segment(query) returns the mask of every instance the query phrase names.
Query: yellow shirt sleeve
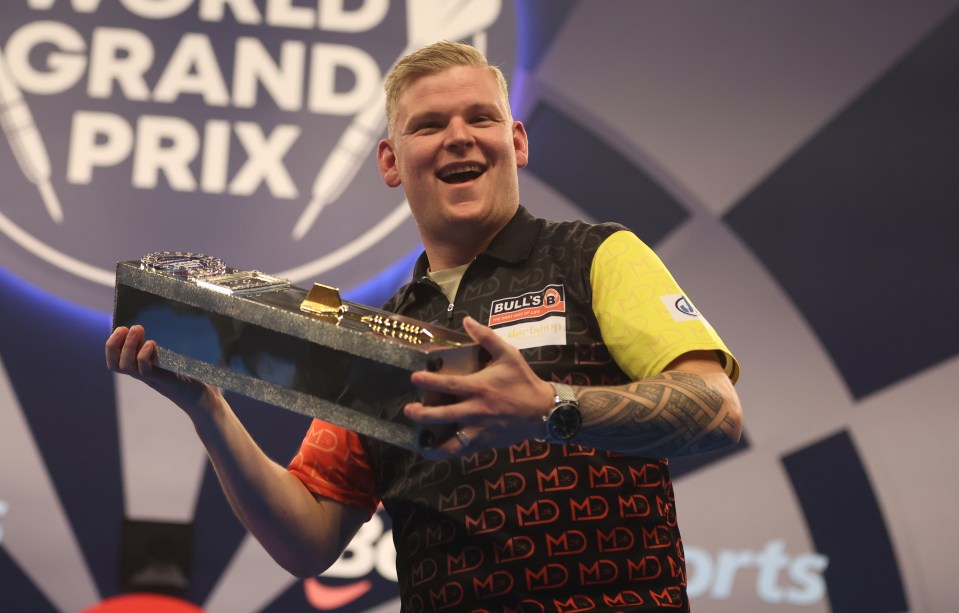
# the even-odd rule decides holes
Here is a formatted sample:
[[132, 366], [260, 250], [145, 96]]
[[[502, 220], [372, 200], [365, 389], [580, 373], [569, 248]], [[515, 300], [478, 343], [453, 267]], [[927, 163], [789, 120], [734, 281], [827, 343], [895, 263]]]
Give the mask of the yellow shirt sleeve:
[[591, 266], [590, 279], [593, 293], [592, 307], [599, 324], [603, 339], [620, 368], [635, 381], [658, 374], [671, 362], [687, 352], [701, 350], [717, 350], [728, 376], [735, 383], [739, 375], [739, 364], [716, 332], [685, 295], [658, 256], [631, 231], [619, 231], [609, 237], [598, 249]]

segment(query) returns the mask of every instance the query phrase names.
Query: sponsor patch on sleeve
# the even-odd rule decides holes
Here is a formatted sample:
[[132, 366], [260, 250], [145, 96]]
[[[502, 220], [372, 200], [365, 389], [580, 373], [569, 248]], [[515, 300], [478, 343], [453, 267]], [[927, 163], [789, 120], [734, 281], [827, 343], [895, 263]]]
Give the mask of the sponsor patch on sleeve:
[[703, 320], [701, 314], [683, 294], [670, 294], [661, 296], [661, 300], [675, 321]]

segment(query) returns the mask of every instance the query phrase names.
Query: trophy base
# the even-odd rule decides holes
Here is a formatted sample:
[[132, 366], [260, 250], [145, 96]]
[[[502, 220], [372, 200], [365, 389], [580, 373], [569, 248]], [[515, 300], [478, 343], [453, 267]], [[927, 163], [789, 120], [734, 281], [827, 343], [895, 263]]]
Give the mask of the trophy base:
[[136, 260], [117, 263], [113, 326], [144, 325], [149, 337], [157, 342], [159, 367], [283, 408], [323, 420], [409, 450], [421, 451], [451, 437], [457, 426], [423, 427], [405, 418], [401, 407], [412, 401], [440, 404], [451, 399], [425, 394], [410, 382], [410, 375], [417, 370], [462, 374], [479, 370], [485, 352], [464, 334], [401, 317], [376, 309], [343, 300], [330, 313], [317, 312], [314, 290], [310, 292], [260, 273], [227, 269], [222, 276], [194, 278], [146, 267]]

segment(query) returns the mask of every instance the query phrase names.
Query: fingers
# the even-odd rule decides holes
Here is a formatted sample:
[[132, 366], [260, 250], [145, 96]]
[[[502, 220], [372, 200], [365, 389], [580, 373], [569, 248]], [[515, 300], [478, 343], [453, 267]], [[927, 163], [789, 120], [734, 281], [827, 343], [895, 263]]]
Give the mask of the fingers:
[[444, 393], [456, 396], [466, 396], [478, 391], [476, 385], [471, 383], [471, 381], [466, 379], [466, 375], [447, 375], [425, 371], [416, 371], [411, 374], [411, 382], [418, 387], [424, 390]]
[[107, 369], [114, 371], [118, 370], [121, 350], [124, 342], [129, 331], [128, 328], [122, 326], [115, 329], [105, 343], [105, 357]]
[[107, 368], [112, 371], [143, 376], [151, 375], [156, 358], [156, 343], [152, 341], [146, 341], [144, 327], [137, 325], [127, 328], [122, 326], [117, 328], [110, 336], [105, 343], [105, 356]]
[[[500, 446], [527, 438], [531, 423], [539, 420], [539, 408], [533, 409], [530, 399], [540, 397], [538, 385], [549, 386], [533, 374], [518, 350], [488, 327], [468, 317], [464, 321], [464, 328], [471, 338], [488, 353], [491, 359], [483, 368], [469, 374], [450, 374], [422, 371], [412, 372], [411, 381], [421, 390], [427, 392], [425, 401], [408, 403], [404, 408], [404, 414], [411, 420], [420, 424], [458, 424], [458, 434], [438, 444], [430, 453], [455, 455], [489, 446]], [[432, 391], [453, 397], [454, 401], [443, 405], [430, 400]], [[537, 420], [530, 418], [536, 412]]]
[[490, 328], [481, 324], [471, 317], [467, 316], [463, 322], [464, 328], [471, 338], [478, 344], [488, 351], [493, 360], [499, 359], [506, 353], [514, 348]]
[[[487, 392], [484, 386], [485, 377], [474, 377], [459, 375], [448, 375], [426, 371], [416, 371], [412, 377], [412, 382], [417, 386], [425, 390], [441, 392], [460, 397], [466, 397]], [[489, 328], [481, 324], [471, 317], [465, 317], [464, 322], [464, 327], [472, 339], [487, 351], [490, 355], [492, 363], [503, 359], [505, 363], [524, 362], [516, 349]]]
[[142, 345], [136, 356], [137, 369], [141, 376], [145, 377], [151, 374], [157, 358], [156, 353], [156, 345], [155, 341], [149, 340]]
[[135, 325], [128, 328], [120, 326], [108, 338], [105, 345], [106, 364], [109, 370], [130, 376], [141, 381], [168, 398], [193, 417], [200, 415], [200, 411], [211, 410], [221, 402], [226, 403], [218, 389], [184, 375], [159, 368], [158, 347], [155, 341], [146, 339], [146, 332], [142, 326]]
[[136, 358], [145, 337], [145, 332], [142, 326], [132, 326], [126, 336], [121, 348], [118, 365], [120, 370], [129, 372], [136, 369]]
[[433, 447], [422, 450], [422, 454], [426, 459], [435, 460], [462, 455], [473, 452], [482, 446], [477, 447], [470, 429], [461, 428], [450, 437], [441, 443]]
[[465, 410], [457, 405], [452, 404], [444, 405], [435, 405], [427, 406], [418, 402], [406, 404], [404, 410], [404, 414], [412, 420], [421, 424], [440, 424], [455, 423], [459, 421], [461, 416], [465, 415]]

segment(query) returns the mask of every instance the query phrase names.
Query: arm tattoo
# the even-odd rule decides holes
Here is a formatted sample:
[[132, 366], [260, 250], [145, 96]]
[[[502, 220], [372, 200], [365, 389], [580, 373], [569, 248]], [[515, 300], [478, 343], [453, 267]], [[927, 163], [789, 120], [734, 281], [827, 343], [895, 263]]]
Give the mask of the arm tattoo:
[[573, 442], [587, 446], [625, 453], [663, 457], [691, 454], [718, 448], [728, 444], [735, 426], [721, 394], [710, 388], [700, 376], [680, 371], [670, 371], [644, 380], [613, 388], [583, 388], [579, 396], [580, 407], [583, 413], [583, 428]]

